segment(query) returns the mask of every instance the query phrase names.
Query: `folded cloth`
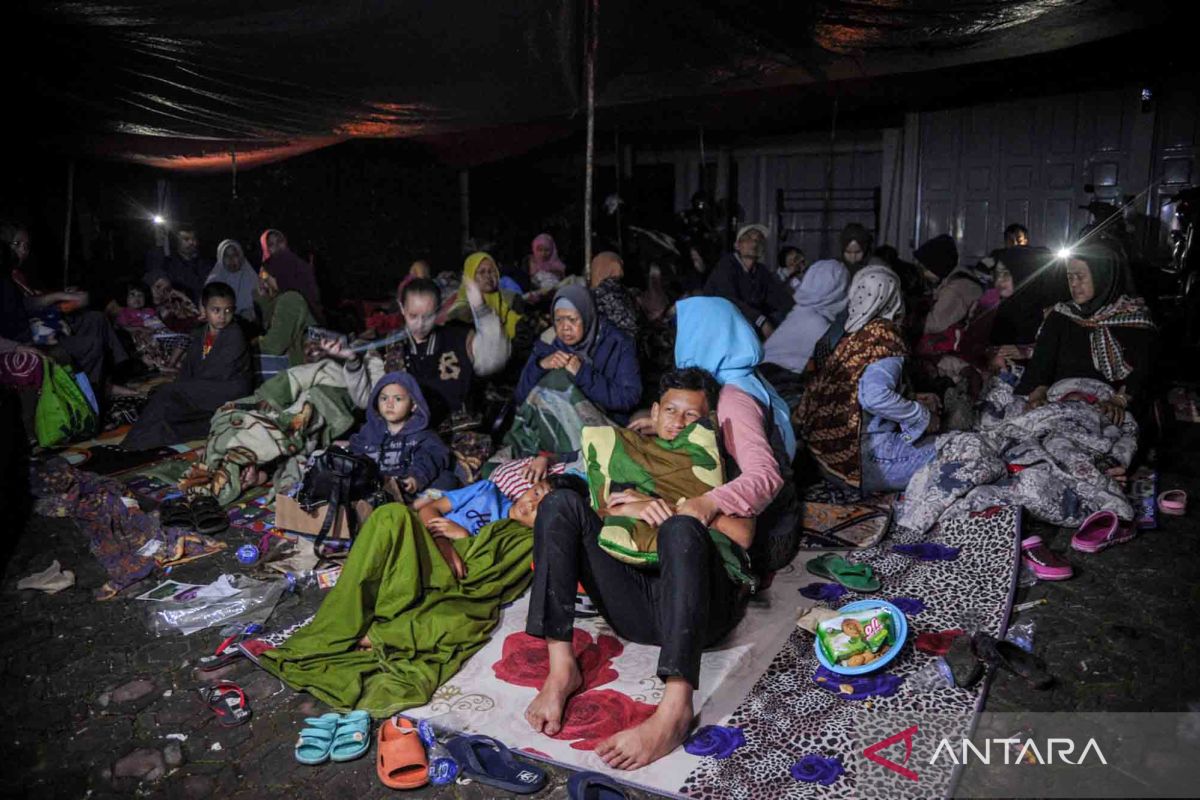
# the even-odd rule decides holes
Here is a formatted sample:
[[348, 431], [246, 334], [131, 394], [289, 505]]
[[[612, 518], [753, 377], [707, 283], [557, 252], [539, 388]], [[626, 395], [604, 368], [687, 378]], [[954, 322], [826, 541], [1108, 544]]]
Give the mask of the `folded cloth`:
[[40, 572], [32, 574], [20, 580], [17, 585], [17, 589], [36, 589], [51, 594], [56, 593], [75, 584], [75, 574], [69, 570], [62, 570], [58, 560], [54, 560], [48, 568]]

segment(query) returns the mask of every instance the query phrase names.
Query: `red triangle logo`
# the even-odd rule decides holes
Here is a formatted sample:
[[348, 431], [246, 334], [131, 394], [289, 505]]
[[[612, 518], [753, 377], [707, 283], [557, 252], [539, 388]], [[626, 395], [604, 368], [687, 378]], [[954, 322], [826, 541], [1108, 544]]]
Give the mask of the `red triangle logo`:
[[879, 751], [887, 748], [900, 741], [905, 741], [905, 755], [902, 764], [907, 764], [912, 752], [912, 740], [919, 729], [917, 724], [909, 728], [871, 745], [864, 749], [863, 754], [866, 758], [910, 780], [917, 781], [919, 776], [916, 772], [879, 755]]

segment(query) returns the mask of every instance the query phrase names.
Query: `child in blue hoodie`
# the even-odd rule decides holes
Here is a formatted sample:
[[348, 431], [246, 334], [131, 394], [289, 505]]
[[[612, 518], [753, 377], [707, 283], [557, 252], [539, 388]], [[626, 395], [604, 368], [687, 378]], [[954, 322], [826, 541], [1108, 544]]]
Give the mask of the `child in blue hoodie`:
[[454, 474], [450, 451], [435, 432], [428, 429], [429, 408], [416, 380], [407, 372], [392, 372], [383, 376], [376, 384], [367, 407], [367, 423], [349, 440], [349, 448], [354, 453], [367, 456], [378, 463], [383, 478], [393, 478], [406, 496], [413, 496], [428, 488], [453, 489], [459, 484]]

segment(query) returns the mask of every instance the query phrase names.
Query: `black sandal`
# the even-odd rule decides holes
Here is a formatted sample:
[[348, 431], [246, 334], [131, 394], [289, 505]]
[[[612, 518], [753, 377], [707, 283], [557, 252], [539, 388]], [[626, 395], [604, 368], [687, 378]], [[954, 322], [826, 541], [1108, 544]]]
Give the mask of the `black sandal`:
[[986, 633], [977, 633], [973, 638], [973, 649], [981, 661], [993, 668], [1003, 668], [1022, 678], [1033, 688], [1039, 690], [1048, 688], [1053, 681], [1053, 677], [1049, 672], [1045, 661], [1038, 656], [1021, 648], [1012, 642], [997, 639]]
[[984, 665], [977, 656], [974, 650], [971, 635], [963, 634], [953, 638], [944, 658], [951, 671], [956, 686], [966, 689], [973, 687], [984, 675]]
[[191, 530], [195, 529], [195, 520], [192, 508], [186, 498], [177, 498], [163, 502], [159, 508], [159, 516], [160, 524], [164, 527], [175, 527]]
[[229, 525], [228, 514], [212, 496], [200, 496], [192, 501], [191, 508], [195, 523], [195, 529], [199, 534], [209, 535], [222, 532], [228, 529]]

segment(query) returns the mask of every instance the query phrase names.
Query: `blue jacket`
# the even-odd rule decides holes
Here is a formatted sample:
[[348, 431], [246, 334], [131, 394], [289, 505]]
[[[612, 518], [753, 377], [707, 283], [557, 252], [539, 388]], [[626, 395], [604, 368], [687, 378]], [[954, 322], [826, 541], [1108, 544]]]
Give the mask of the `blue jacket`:
[[[457, 486], [450, 452], [437, 434], [428, 429], [429, 411], [427, 403], [414, 377], [406, 372], [390, 372], [378, 381], [372, 391], [367, 410], [367, 423], [351, 437], [349, 443], [351, 452], [368, 456], [377, 462], [384, 477], [416, 478], [418, 493], [431, 486], [447, 489]], [[402, 430], [395, 434], [389, 432], [387, 424], [378, 412], [378, 397], [384, 387], [393, 384], [402, 385], [413, 400], [414, 407]]]
[[[617, 422], [624, 422], [629, 412], [635, 409], [640, 399], [642, 388], [639, 365], [633, 340], [602, 317], [591, 362], [583, 364], [573, 381], [583, 394]], [[533, 351], [522, 372], [515, 395], [518, 402], [524, 402], [531, 391], [548, 372], [539, 365], [540, 360], [556, 351], [574, 352], [557, 338], [550, 345], [538, 339], [534, 344]]]

